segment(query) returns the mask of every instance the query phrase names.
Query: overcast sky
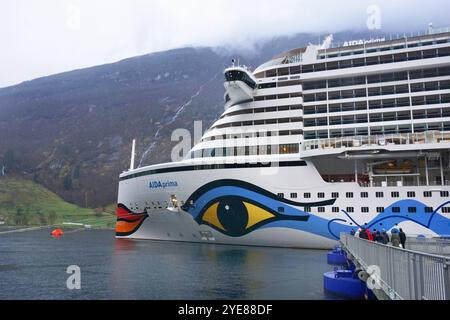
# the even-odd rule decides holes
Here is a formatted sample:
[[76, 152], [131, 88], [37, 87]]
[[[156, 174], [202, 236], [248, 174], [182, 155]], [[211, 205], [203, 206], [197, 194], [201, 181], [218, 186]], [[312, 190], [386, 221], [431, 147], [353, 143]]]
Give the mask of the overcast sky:
[[188, 45], [216, 46], [221, 45], [250, 46], [255, 39], [301, 32], [334, 32], [355, 28], [367, 28], [367, 21], [380, 16], [381, 31], [425, 30], [429, 22], [434, 22], [435, 26], [445, 26], [449, 23], [450, 1], [446, 0], [299, 0], [21, 0], [0, 0], [0, 88], [38, 77], [79, 68], [112, 62], [128, 57]]

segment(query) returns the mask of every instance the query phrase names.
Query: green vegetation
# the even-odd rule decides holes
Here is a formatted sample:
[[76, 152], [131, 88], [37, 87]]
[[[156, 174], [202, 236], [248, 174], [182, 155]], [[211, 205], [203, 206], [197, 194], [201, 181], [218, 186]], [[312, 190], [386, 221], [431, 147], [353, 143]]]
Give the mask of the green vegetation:
[[65, 222], [86, 224], [101, 228], [113, 228], [115, 224], [115, 216], [109, 207], [98, 209], [82, 208], [64, 201], [59, 196], [33, 181], [20, 178], [4, 177], [0, 179], [0, 216], [10, 225], [28, 225], [32, 226], [43, 225], [61, 225]]

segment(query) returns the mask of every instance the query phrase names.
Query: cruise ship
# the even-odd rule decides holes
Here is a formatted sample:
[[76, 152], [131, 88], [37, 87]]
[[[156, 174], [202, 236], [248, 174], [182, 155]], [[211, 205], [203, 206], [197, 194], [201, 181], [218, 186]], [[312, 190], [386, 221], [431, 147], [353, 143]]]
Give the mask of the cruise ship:
[[235, 63], [224, 71], [224, 112], [182, 161], [131, 169], [120, 175], [116, 231], [117, 238], [126, 238], [223, 244], [326, 249], [335, 245], [341, 233], [364, 228], [389, 231], [400, 227], [409, 235], [432, 237], [450, 235], [450, 32], [430, 29], [425, 35], [351, 42], [344, 46], [335, 46], [330, 35], [323, 44], [296, 49], [280, 54], [253, 71]]

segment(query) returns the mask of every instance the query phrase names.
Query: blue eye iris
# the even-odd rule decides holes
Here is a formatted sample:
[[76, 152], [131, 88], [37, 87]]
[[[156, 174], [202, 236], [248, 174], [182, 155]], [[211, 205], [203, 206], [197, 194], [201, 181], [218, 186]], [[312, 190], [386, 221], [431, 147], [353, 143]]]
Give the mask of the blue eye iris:
[[248, 212], [242, 200], [235, 197], [226, 197], [221, 199], [218, 206], [217, 211], [218, 218], [221, 223], [228, 233], [237, 235], [246, 233], [245, 232], [248, 221]]

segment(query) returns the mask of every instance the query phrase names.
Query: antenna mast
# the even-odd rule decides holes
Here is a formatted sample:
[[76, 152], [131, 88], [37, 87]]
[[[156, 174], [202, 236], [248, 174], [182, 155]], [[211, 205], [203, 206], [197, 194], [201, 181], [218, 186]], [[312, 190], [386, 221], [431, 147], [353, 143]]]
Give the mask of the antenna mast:
[[131, 160], [130, 165], [130, 170], [134, 170], [135, 166], [135, 151], [136, 139], [133, 139], [132, 144]]

